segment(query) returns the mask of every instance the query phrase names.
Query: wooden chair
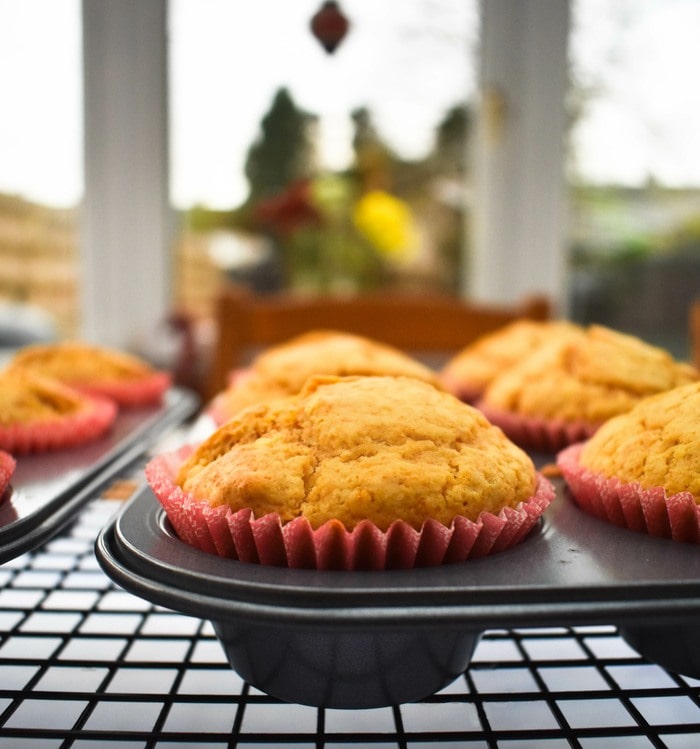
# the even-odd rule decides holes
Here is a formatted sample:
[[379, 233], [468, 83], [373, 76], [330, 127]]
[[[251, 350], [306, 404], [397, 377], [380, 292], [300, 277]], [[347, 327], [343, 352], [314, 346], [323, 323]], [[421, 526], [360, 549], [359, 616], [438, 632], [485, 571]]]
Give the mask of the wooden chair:
[[211, 397], [223, 388], [232, 369], [246, 364], [254, 353], [264, 347], [280, 343], [310, 330], [326, 329], [339, 330], [369, 337], [425, 358], [457, 351], [481, 335], [520, 318], [543, 320], [551, 317], [551, 307], [548, 299], [539, 295], [524, 299], [521, 304], [503, 305], [469, 302], [459, 298], [440, 295], [386, 292], [343, 297], [327, 296], [306, 298], [287, 294], [257, 296], [245, 289], [234, 285], [224, 285], [217, 300], [215, 319], [217, 329], [210, 373], [204, 390], [206, 396]]
[[689, 329], [690, 359], [691, 363], [700, 371], [700, 298], [693, 301], [690, 306], [688, 323]]

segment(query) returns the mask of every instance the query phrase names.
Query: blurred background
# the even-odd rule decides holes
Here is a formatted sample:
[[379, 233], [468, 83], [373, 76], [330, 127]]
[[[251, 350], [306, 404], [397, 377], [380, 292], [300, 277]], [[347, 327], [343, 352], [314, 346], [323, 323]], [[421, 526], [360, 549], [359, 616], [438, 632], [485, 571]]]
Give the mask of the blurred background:
[[[338, 4], [312, 0], [139, 0], [0, 0], [0, 296], [8, 333], [17, 328], [31, 336], [83, 336], [116, 345], [148, 347], [162, 319], [186, 319], [205, 335], [219, 285], [233, 279], [264, 295], [283, 289], [302, 294], [349, 293], [392, 287], [495, 298], [541, 290], [551, 295], [562, 314], [581, 322], [601, 322], [687, 355], [687, 310], [700, 291], [700, 106], [695, 72], [700, 68], [700, 0], [343, 0]], [[345, 34], [329, 41], [338, 25]]]

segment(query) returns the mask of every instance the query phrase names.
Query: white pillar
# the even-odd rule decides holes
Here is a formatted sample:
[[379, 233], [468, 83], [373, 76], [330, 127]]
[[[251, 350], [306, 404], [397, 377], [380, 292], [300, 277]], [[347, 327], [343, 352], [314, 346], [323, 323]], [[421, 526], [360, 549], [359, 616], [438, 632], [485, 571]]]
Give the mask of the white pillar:
[[568, 77], [569, 0], [482, 0], [481, 48], [477, 123], [473, 149], [474, 178], [471, 250], [464, 281], [465, 293], [471, 297], [487, 301], [510, 302], [530, 293], [541, 292], [548, 294], [555, 305], [561, 307], [565, 298], [565, 280], [566, 192], [564, 166], [566, 122], [565, 101]]
[[171, 295], [171, 217], [168, 192], [168, 169], [166, 0], [83, 0], [85, 191], [82, 222], [82, 338], [107, 345], [130, 349], [138, 338], [161, 322], [169, 307]]

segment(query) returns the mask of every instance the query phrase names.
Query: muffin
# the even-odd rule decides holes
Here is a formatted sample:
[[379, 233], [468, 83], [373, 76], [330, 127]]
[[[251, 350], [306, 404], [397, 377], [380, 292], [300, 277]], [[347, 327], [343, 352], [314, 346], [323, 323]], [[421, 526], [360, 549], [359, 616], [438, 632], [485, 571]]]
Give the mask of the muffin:
[[140, 358], [112, 349], [75, 341], [50, 344], [37, 344], [28, 346], [19, 351], [9, 362], [8, 369], [30, 372], [58, 380], [85, 393], [107, 397], [124, 407], [142, 406], [159, 402], [172, 381], [168, 373], [154, 369]]
[[578, 330], [572, 329], [539, 346], [536, 350], [492, 381], [477, 404], [490, 420], [501, 427], [511, 439], [522, 446], [533, 449], [556, 451], [568, 445], [588, 438], [608, 419], [628, 411], [641, 400], [652, 395], [698, 380], [698, 372], [688, 364], [677, 361], [665, 350], [648, 344], [637, 338], [600, 326]]
[[57, 381], [22, 371], [5, 371], [0, 374], [0, 449], [13, 454], [42, 452], [75, 446], [97, 438], [108, 430], [116, 419], [117, 407], [111, 400], [86, 395]]
[[414, 377], [438, 386], [439, 382], [436, 374], [433, 370], [399, 350], [371, 339], [343, 332], [318, 330], [301, 335], [261, 353], [248, 368], [234, 372], [227, 388], [214, 399], [208, 411], [218, 426], [242, 409], [253, 404], [300, 392], [307, 379], [314, 375], [361, 376], [378, 375], [405, 376]]
[[616, 525], [651, 534], [696, 543], [700, 542], [700, 422], [700, 382], [696, 382], [644, 399], [627, 413], [609, 420], [588, 440], [561, 451], [556, 460], [577, 503], [585, 510]]
[[464, 560], [510, 547], [525, 537], [553, 496], [553, 485], [537, 473], [530, 458], [487, 421], [479, 411], [424, 381], [406, 377], [381, 376], [349, 377], [319, 376], [309, 379], [300, 393], [243, 409], [199, 445], [155, 457], [146, 467], [146, 477], [181, 539], [203, 550], [249, 562], [304, 567], [353, 569], [425, 566]]
[[473, 403], [496, 377], [531, 353], [542, 343], [553, 339], [569, 331], [580, 329], [575, 324], [565, 321], [538, 321], [523, 319], [506, 325], [495, 331], [482, 336], [458, 352], [445, 364], [440, 373], [440, 379], [445, 387], [463, 400]]
[[16, 465], [15, 459], [8, 453], [0, 449], [0, 501], [2, 500], [13, 476]]

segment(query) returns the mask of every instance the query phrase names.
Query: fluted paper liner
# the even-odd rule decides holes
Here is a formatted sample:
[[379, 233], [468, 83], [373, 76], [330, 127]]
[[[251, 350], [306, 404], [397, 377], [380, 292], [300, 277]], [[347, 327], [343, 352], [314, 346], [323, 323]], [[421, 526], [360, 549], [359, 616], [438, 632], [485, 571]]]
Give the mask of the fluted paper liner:
[[225, 399], [227, 391], [250, 376], [250, 367], [240, 367], [232, 370], [228, 375], [225, 389], [215, 395], [205, 409], [206, 414], [215, 422], [216, 426], [220, 426], [230, 418], [231, 414], [228, 413], [225, 404]]
[[472, 385], [460, 381], [456, 378], [442, 372], [439, 377], [442, 386], [456, 397], [464, 402], [472, 405], [483, 395], [484, 385]]
[[639, 483], [626, 483], [614, 478], [608, 478], [581, 465], [580, 456], [584, 443], [579, 443], [562, 450], [557, 457], [557, 463], [577, 503], [583, 510], [616, 526], [652, 535], [690, 543], [700, 543], [700, 510], [693, 495], [688, 491], [670, 495], [663, 487], [644, 488]]
[[117, 415], [117, 405], [109, 399], [85, 396], [83, 405], [74, 413], [48, 420], [0, 425], [0, 450], [4, 450], [14, 455], [50, 451], [72, 447], [95, 439], [103, 434], [113, 425]]
[[520, 414], [497, 409], [489, 406], [482, 401], [478, 401], [475, 405], [493, 425], [500, 427], [509, 439], [521, 447], [532, 450], [556, 452], [570, 445], [586, 440], [596, 432], [600, 425], [582, 420], [574, 421], [566, 421], [559, 419], [548, 419]]
[[9, 485], [16, 466], [16, 461], [10, 454], [0, 449], [0, 499], [1, 501]]
[[458, 515], [449, 526], [428, 519], [419, 531], [398, 519], [384, 532], [368, 520], [361, 521], [351, 532], [338, 520], [331, 520], [314, 530], [308, 520], [300, 517], [283, 524], [276, 512], [255, 518], [251, 509], [232, 510], [228, 505], [213, 507], [181, 489], [174, 481], [179, 465], [193, 451], [193, 446], [184, 446], [180, 450], [155, 456], [146, 466], [146, 476], [150, 486], [163, 507], [176, 533], [181, 540], [206, 552], [251, 563], [325, 570], [382, 570], [434, 566], [462, 561], [502, 551], [520, 543], [533, 528], [555, 495], [554, 487], [548, 479], [538, 473], [536, 491], [533, 497], [513, 508], [505, 508], [497, 514], [482, 512], [476, 522]]
[[159, 403], [173, 381], [169, 373], [162, 371], [155, 371], [139, 379], [120, 379], [106, 380], [89, 384], [81, 383], [72, 383], [73, 388], [92, 396], [104, 397], [114, 401], [120, 406], [126, 408], [134, 408]]

